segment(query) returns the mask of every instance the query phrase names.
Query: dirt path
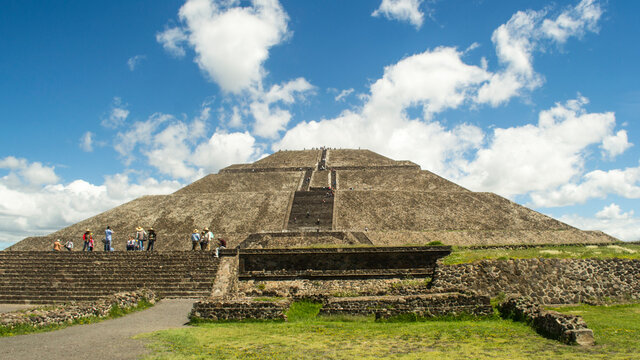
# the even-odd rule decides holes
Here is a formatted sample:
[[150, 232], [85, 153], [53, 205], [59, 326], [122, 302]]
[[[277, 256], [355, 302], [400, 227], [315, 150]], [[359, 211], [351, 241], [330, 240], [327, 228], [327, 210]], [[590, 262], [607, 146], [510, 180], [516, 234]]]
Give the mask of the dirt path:
[[167, 299], [158, 303], [152, 308], [125, 316], [120, 318], [87, 325], [78, 325], [51, 332], [0, 338], [0, 359], [13, 359], [17, 360], [28, 359], [90, 359], [94, 360], [111, 359], [137, 359], [146, 352], [143, 341], [131, 339], [134, 335], [142, 333], [185, 326], [194, 300], [190, 299], [183, 299], [171, 300]]

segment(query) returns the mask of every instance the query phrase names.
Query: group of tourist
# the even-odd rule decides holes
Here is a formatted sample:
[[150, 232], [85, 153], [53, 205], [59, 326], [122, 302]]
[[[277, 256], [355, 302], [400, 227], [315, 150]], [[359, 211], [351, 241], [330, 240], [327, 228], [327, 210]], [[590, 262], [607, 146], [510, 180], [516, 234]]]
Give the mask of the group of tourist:
[[[152, 226], [146, 230], [139, 226], [135, 229], [135, 234], [129, 236], [126, 245], [126, 251], [144, 251], [146, 242], [148, 241], [146, 251], [153, 251], [158, 236]], [[192, 250], [197, 250], [198, 246], [202, 251], [210, 249], [210, 244], [214, 242], [214, 234], [206, 226], [201, 233], [196, 228], [190, 236], [192, 244]], [[93, 234], [90, 229], [86, 229], [82, 235], [83, 245], [82, 251], [93, 251], [95, 244]], [[112, 244], [114, 232], [108, 225], [105, 230], [105, 237], [103, 241], [104, 247], [104, 251], [114, 251]], [[74, 246], [73, 241], [69, 239], [63, 246], [60, 239], [56, 239], [53, 244], [53, 251], [61, 251], [63, 247], [68, 251], [72, 251]], [[215, 256], [219, 258], [219, 253], [221, 249], [225, 249], [227, 245], [226, 240], [220, 238], [216, 240]]]
[[148, 245], [146, 251], [153, 251], [155, 243], [157, 239], [157, 235], [152, 226], [146, 232], [143, 227], [138, 226], [136, 229], [135, 235], [130, 235], [126, 247], [126, 251], [145, 251], [145, 246], [145, 242], [148, 241]]
[[[151, 251], [154, 250], [154, 246], [157, 236], [152, 226], [146, 231], [141, 227], [137, 227], [135, 235], [130, 235], [126, 247], [127, 251], [138, 250], [145, 250], [145, 242], [148, 241], [147, 251]], [[95, 243], [93, 234], [90, 229], [86, 229], [82, 235], [83, 247], [82, 251], [94, 251]], [[104, 252], [115, 251], [112, 246], [113, 236], [115, 232], [108, 225], [105, 230], [105, 237], [102, 241], [104, 245]], [[61, 251], [63, 247], [60, 239], [56, 239], [53, 244], [53, 251]], [[73, 251], [74, 245], [72, 240], [69, 240], [65, 243], [64, 248], [69, 251]]]
[[[198, 229], [194, 229], [190, 236], [190, 239], [192, 243], [192, 251], [197, 250], [199, 246], [201, 251], [210, 250], [210, 245], [214, 240], [214, 234], [210, 231], [208, 227], [205, 227], [202, 232], [199, 232]], [[219, 257], [219, 252], [221, 249], [225, 249], [227, 245], [225, 240], [219, 237], [216, 244], [215, 255], [217, 257]]]

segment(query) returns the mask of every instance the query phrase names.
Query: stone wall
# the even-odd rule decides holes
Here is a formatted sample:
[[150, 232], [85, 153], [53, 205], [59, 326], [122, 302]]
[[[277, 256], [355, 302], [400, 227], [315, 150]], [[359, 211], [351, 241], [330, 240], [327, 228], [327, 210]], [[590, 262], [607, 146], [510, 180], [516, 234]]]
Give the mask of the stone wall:
[[530, 324], [538, 333], [563, 342], [569, 344], [577, 344], [585, 346], [594, 345], [593, 331], [589, 329], [583, 319], [579, 316], [564, 314], [554, 311], [544, 310], [534, 303], [529, 299], [520, 297], [509, 299], [498, 306], [499, 311], [502, 317], [525, 322]]
[[405, 296], [375, 296], [331, 298], [327, 299], [320, 311], [320, 315], [368, 315], [375, 314], [377, 319], [409, 314], [419, 317], [454, 316], [465, 314], [477, 316], [485, 316], [493, 313], [489, 297], [476, 295], [472, 293], [449, 292], [447, 293], [428, 294]]
[[375, 248], [340, 248], [318, 249], [243, 249], [239, 251], [240, 278], [284, 278], [289, 277], [302, 278], [361, 277], [415, 275], [429, 276], [433, 274], [437, 259], [450, 253], [450, 248], [445, 246], [436, 246], [432, 247], [397, 247]]
[[626, 301], [640, 298], [640, 260], [610, 259], [520, 259], [516, 260], [484, 260], [473, 263], [437, 267], [432, 287], [469, 289], [492, 298], [502, 293], [528, 296], [538, 303], [551, 304], [596, 303], [609, 300]]
[[203, 319], [216, 321], [223, 320], [242, 320], [246, 319], [259, 320], [286, 320], [286, 312], [290, 304], [288, 300], [284, 299], [277, 301], [257, 301], [253, 299], [222, 300], [220, 299], [210, 299], [196, 302], [193, 306], [190, 316], [191, 320], [198, 319]]
[[125, 309], [137, 307], [139, 302], [144, 299], [151, 303], [155, 303], [156, 295], [152, 290], [142, 289], [134, 292], [125, 292], [115, 294], [105, 299], [95, 302], [81, 302], [58, 305], [53, 308], [49, 306], [41, 308], [37, 307], [32, 309], [0, 314], [0, 326], [6, 326], [12, 328], [16, 326], [26, 324], [35, 327], [41, 327], [52, 325], [70, 323], [78, 319], [92, 317], [104, 317], [108, 316], [111, 309], [115, 306]]

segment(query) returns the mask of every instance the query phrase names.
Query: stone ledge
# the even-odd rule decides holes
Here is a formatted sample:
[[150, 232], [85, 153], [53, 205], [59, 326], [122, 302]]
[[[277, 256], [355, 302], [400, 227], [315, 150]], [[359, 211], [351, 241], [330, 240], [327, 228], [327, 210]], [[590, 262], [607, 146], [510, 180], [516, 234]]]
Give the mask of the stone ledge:
[[209, 299], [198, 301], [194, 304], [190, 314], [190, 318], [210, 320], [214, 321], [227, 320], [244, 320], [248, 319], [261, 320], [286, 320], [286, 312], [291, 302], [285, 299], [274, 301], [257, 301], [253, 299], [221, 300], [213, 300]]
[[455, 316], [465, 314], [476, 316], [487, 316], [493, 313], [489, 297], [468, 293], [451, 292], [421, 295], [397, 296], [373, 296], [342, 298], [328, 298], [320, 312], [323, 315], [375, 315], [377, 319], [387, 319], [391, 317], [408, 314], [413, 314], [420, 317]]
[[0, 314], [0, 326], [6, 326], [12, 328], [19, 325], [30, 325], [34, 327], [44, 327], [50, 325], [56, 325], [70, 323], [77, 319], [85, 318], [94, 316], [101, 317], [107, 317], [112, 307], [116, 306], [127, 309], [138, 306], [139, 301], [145, 299], [151, 303], [155, 303], [156, 299], [156, 295], [153, 291], [146, 289], [141, 289], [133, 292], [127, 292], [117, 293], [105, 299], [94, 302], [86, 302], [70, 303], [59, 305], [53, 308], [48, 307], [44, 308], [36, 308], [24, 311], [19, 311]]
[[511, 298], [500, 304], [498, 308], [500, 313], [503, 318], [509, 318], [518, 321], [523, 321], [531, 325], [538, 333], [568, 344], [576, 344], [584, 346], [590, 346], [594, 344], [594, 340], [593, 331], [589, 329], [583, 319], [579, 316], [563, 314], [555, 311], [544, 310], [534, 303], [531, 299], [523, 297]]

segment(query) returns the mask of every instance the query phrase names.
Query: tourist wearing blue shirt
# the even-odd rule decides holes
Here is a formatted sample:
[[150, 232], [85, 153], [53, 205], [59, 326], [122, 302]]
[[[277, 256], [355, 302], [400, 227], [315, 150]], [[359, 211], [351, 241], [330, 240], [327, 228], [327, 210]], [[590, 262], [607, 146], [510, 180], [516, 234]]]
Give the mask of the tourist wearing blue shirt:
[[191, 235], [192, 246], [192, 250], [196, 250], [196, 249], [201, 237], [197, 229], [194, 229], [193, 233]]
[[105, 231], [105, 234], [104, 251], [111, 251], [112, 235], [114, 233], [113, 229], [112, 231], [108, 225]]

